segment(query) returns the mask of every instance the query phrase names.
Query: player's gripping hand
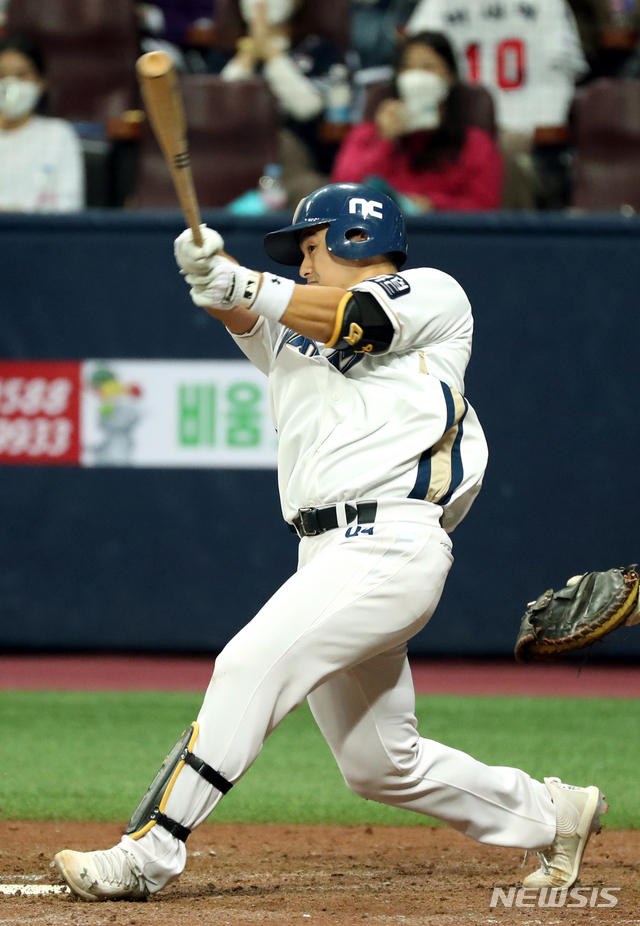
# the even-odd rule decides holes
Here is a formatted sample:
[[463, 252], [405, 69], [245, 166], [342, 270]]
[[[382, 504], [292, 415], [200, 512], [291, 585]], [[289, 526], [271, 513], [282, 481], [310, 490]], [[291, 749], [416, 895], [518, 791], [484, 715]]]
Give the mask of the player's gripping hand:
[[212, 261], [215, 257], [224, 247], [224, 241], [221, 235], [215, 230], [208, 228], [205, 224], [201, 224], [200, 228], [203, 241], [203, 246], [196, 246], [191, 228], [186, 230], [174, 241], [174, 254], [182, 274], [208, 274], [212, 268]]
[[185, 278], [191, 287], [190, 294], [192, 300], [197, 306], [222, 310], [229, 310], [237, 306], [250, 307], [255, 300], [260, 283], [261, 274], [246, 268], [226, 258], [219, 256], [214, 256], [208, 259], [210, 269], [206, 272], [188, 273]]
[[248, 308], [274, 322], [280, 321], [288, 306], [296, 286], [293, 281], [270, 273], [260, 273], [242, 266], [225, 257], [218, 255], [209, 259], [210, 269], [208, 273], [185, 274], [185, 279], [191, 287], [190, 296], [195, 304], [206, 309], [230, 310], [235, 307]]

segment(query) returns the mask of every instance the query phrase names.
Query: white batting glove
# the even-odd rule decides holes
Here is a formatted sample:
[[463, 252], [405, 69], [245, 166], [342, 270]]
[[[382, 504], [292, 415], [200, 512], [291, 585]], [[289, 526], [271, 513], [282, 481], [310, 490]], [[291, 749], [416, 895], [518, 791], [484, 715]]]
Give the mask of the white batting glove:
[[208, 259], [210, 270], [205, 274], [200, 272], [186, 274], [186, 282], [191, 286], [190, 295], [193, 302], [200, 307], [209, 307], [222, 310], [229, 310], [237, 306], [249, 307], [253, 304], [260, 284], [261, 274], [248, 269], [220, 256], [215, 256]]
[[269, 273], [260, 273], [241, 266], [224, 257], [218, 256], [210, 259], [211, 269], [207, 275], [199, 274], [189, 274], [184, 277], [191, 287], [190, 294], [194, 303], [200, 307], [228, 310], [237, 306], [249, 309], [275, 322], [279, 322], [288, 306], [295, 289], [294, 281]]
[[174, 255], [183, 275], [190, 274], [208, 274], [212, 268], [212, 260], [224, 247], [224, 241], [222, 237], [217, 231], [208, 228], [205, 224], [201, 224], [200, 228], [203, 241], [203, 246], [198, 246], [194, 243], [192, 229], [187, 229], [174, 241]]

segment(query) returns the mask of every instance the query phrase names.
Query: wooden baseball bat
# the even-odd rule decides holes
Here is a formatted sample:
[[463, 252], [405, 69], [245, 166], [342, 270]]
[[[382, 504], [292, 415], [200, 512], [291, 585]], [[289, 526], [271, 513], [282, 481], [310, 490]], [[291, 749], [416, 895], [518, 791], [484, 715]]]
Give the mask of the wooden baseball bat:
[[200, 228], [201, 218], [191, 170], [184, 112], [179, 86], [171, 57], [163, 51], [152, 51], [139, 57], [136, 63], [137, 76], [151, 125], [168, 164], [176, 191], [187, 223], [193, 234], [194, 242], [199, 246], [203, 244]]

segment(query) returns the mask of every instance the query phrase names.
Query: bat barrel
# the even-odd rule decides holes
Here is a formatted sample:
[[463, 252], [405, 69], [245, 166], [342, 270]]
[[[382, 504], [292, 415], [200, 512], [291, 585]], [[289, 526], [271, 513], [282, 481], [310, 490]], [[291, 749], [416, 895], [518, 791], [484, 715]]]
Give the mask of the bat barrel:
[[155, 134], [165, 157], [187, 224], [191, 227], [196, 245], [202, 245], [199, 208], [192, 177], [186, 133], [186, 125], [179, 86], [171, 56], [161, 50], [143, 54], [136, 62], [136, 69], [147, 112]]

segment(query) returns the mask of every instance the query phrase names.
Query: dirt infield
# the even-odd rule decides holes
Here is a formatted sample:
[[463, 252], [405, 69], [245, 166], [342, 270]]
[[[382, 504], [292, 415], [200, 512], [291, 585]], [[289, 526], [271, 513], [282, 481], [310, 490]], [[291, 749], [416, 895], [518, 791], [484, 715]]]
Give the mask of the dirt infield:
[[[260, 922], [289, 926], [315, 923], [319, 926], [351, 926], [360, 922], [422, 926], [461, 924], [557, 924], [561, 922], [617, 924], [640, 923], [640, 831], [606, 831], [590, 843], [581, 878], [583, 907], [571, 895], [562, 909], [537, 906], [533, 891], [523, 899], [533, 905], [520, 908], [490, 907], [493, 890], [519, 884], [523, 853], [513, 849], [497, 849], [479, 845], [444, 827], [421, 828], [205, 825], [190, 837], [188, 867], [180, 881], [144, 903], [116, 902], [85, 904], [66, 895], [36, 896], [0, 896], [0, 924], [14, 926], [179, 926], [196, 923], [217, 926], [246, 926]], [[41, 885], [58, 882], [48, 864], [53, 854], [65, 845], [84, 850], [113, 845], [122, 830], [115, 824], [24, 823], [0, 822], [0, 888], [9, 884]], [[618, 898], [616, 906], [597, 907], [608, 902], [595, 888], [620, 888], [608, 896]]]

